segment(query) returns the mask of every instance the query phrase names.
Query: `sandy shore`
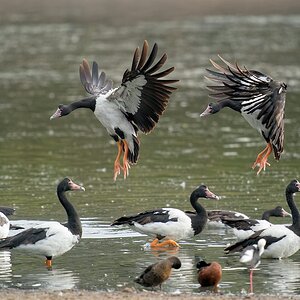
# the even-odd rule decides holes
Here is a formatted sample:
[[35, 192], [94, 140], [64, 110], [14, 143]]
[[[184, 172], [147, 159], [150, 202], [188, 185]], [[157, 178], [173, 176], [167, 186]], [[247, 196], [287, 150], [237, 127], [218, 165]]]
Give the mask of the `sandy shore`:
[[33, 300], [35, 299], [52, 300], [62, 299], [67, 300], [85, 300], [106, 299], [119, 300], [123, 299], [138, 300], [151, 300], [149, 299], [162, 300], [186, 299], [193, 300], [210, 300], [214, 299], [227, 300], [231, 299], [236, 300], [240, 299], [271, 300], [285, 300], [300, 299], [300, 296], [274, 295], [228, 295], [214, 294], [216, 293], [202, 295], [190, 294], [169, 294], [161, 292], [151, 291], [139, 292], [129, 289], [120, 292], [98, 292], [79, 290], [68, 291], [48, 292], [35, 291], [5, 290], [1, 290], [1, 299], [14, 300]]

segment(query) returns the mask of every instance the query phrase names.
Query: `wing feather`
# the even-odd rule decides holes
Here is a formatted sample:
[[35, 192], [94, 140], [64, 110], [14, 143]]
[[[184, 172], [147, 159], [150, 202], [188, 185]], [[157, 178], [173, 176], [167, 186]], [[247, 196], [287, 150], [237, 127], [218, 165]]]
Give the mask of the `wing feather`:
[[283, 150], [284, 132], [284, 115], [286, 88], [286, 83], [276, 81], [267, 75], [255, 70], [249, 70], [245, 67], [241, 68], [236, 62], [235, 66], [220, 56], [219, 57], [225, 66], [222, 66], [210, 59], [211, 64], [217, 70], [206, 69], [209, 75], [205, 77], [217, 84], [207, 86], [209, 92], [209, 97], [216, 99], [218, 102], [223, 101], [238, 101], [241, 105], [241, 112], [250, 115], [262, 123], [262, 134], [267, 142], [271, 142], [274, 152], [275, 159], [279, 160], [281, 154]]
[[82, 84], [86, 91], [88, 93], [96, 96], [100, 94], [106, 94], [112, 87], [112, 81], [110, 80], [106, 80], [106, 75], [103, 71], [99, 71], [98, 64], [95, 62], [93, 62], [91, 71], [88, 61], [84, 58], [83, 61], [79, 68], [80, 79]]
[[156, 73], [158, 71], [163, 67], [167, 59], [167, 54], [163, 54], [161, 58], [154, 64], [158, 51], [158, 47], [156, 43], [154, 45], [149, 56], [148, 57], [149, 47], [148, 42], [144, 41], [143, 47], [140, 56], [140, 52], [138, 48], [135, 50], [132, 63], [131, 70], [126, 70], [124, 73], [121, 86], [109, 97], [110, 100], [119, 102], [119, 106], [128, 119], [140, 130], [145, 133], [149, 133], [155, 126], [159, 120], [159, 118], [167, 107], [170, 96], [176, 88], [170, 85], [178, 81], [179, 80], [167, 80], [161, 79], [174, 71], [174, 66], [163, 71]]

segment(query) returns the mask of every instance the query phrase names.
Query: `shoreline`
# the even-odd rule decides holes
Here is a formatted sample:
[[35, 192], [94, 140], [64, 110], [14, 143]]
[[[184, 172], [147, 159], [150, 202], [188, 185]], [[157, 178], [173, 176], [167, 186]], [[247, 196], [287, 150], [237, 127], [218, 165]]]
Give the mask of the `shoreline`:
[[173, 294], [155, 291], [139, 291], [128, 288], [121, 291], [108, 292], [102, 291], [72, 290], [54, 291], [19, 290], [15, 289], [1, 290], [1, 298], [9, 300], [26, 300], [33, 299], [54, 300], [58, 299], [75, 300], [79, 299], [82, 300], [108, 299], [117, 300], [125, 299], [136, 300], [148, 300], [152, 299], [159, 300], [170, 300], [175, 298], [181, 300], [181, 299], [198, 300], [212, 300], [214, 299], [227, 300], [231, 299], [236, 300], [240, 299], [271, 300], [300, 300], [300, 295], [280, 295], [248, 294], [243, 295], [223, 294], [214, 293], [200, 294], [191, 293]]

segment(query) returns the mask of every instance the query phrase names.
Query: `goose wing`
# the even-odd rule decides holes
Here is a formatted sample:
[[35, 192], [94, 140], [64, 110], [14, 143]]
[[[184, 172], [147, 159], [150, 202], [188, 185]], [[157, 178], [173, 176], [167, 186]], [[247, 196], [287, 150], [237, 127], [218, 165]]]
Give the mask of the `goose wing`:
[[143, 133], [148, 133], [154, 128], [160, 117], [166, 108], [171, 94], [176, 88], [169, 85], [178, 81], [179, 80], [167, 80], [161, 79], [174, 71], [174, 66], [163, 71], [158, 72], [167, 60], [167, 54], [165, 54], [153, 65], [155, 59], [156, 59], [158, 48], [157, 44], [154, 45], [149, 56], [148, 55], [149, 45], [145, 40], [143, 46], [141, 53], [138, 47], [135, 51], [133, 58], [131, 69], [127, 69], [124, 73], [121, 86], [108, 98], [117, 102], [120, 108], [130, 121], [134, 123]]
[[207, 87], [210, 92], [209, 96], [219, 101], [227, 100], [240, 102], [241, 106], [241, 112], [249, 115], [253, 114], [257, 120], [259, 120], [263, 127], [262, 134], [267, 142], [271, 141], [273, 147], [275, 158], [279, 159], [283, 150], [284, 132], [284, 114], [287, 84], [273, 80], [271, 77], [255, 70], [249, 70], [245, 67], [241, 68], [238, 64], [233, 65], [219, 56], [225, 65], [224, 67], [211, 60], [210, 61], [216, 70], [207, 69], [209, 75], [205, 76], [216, 83], [215, 85], [208, 85]]
[[24, 231], [23, 231], [16, 235], [7, 238], [0, 241], [0, 248], [7, 248], [9, 249], [17, 247], [21, 245], [25, 245], [34, 244], [39, 241], [46, 238], [47, 234], [47, 228], [30, 228]]
[[79, 70], [80, 78], [81, 82], [87, 93], [91, 94], [96, 96], [100, 94], [105, 94], [112, 89], [113, 85], [113, 84], [112, 80], [106, 79], [106, 75], [103, 71], [99, 70], [98, 64], [94, 61], [92, 64], [92, 70], [87, 60], [83, 58], [83, 62], [80, 65]]

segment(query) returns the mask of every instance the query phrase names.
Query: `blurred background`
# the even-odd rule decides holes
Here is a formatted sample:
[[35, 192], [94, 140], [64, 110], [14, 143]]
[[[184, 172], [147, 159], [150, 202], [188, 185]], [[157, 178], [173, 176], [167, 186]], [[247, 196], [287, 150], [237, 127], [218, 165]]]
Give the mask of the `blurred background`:
[[[0, 2], [0, 116], [0, 204], [17, 208], [12, 221], [27, 226], [46, 220], [65, 221], [66, 215], [55, 195], [57, 182], [67, 175], [86, 187], [86, 192], [69, 196], [82, 218], [84, 229], [82, 242], [68, 253], [56, 259], [53, 272], [44, 269], [41, 258], [15, 252], [2, 254], [4, 270], [0, 275], [0, 287], [51, 289], [77, 288], [114, 290], [134, 286], [133, 279], [146, 265], [171, 254], [146, 252], [142, 246], [150, 239], [121, 228], [112, 228], [108, 225], [116, 218], [154, 208], [168, 206], [190, 210], [189, 196], [195, 187], [203, 183], [222, 198], [220, 202], [203, 201], [203, 205], [209, 209], [221, 208], [240, 211], [258, 219], [264, 210], [280, 205], [288, 210], [284, 193], [286, 185], [294, 178], [299, 178], [300, 156], [299, 102], [300, 94], [300, 1], [257, 0], [165, 1], [110, 0], [6, 1]], [[155, 130], [147, 136], [140, 134], [141, 150], [138, 164], [130, 169], [130, 176], [125, 181], [121, 176], [113, 183], [113, 162], [118, 148], [90, 111], [79, 110], [64, 118], [48, 120], [60, 103], [68, 103], [85, 97], [85, 92], [80, 83], [78, 69], [82, 59], [96, 60], [109, 77], [119, 86], [124, 71], [131, 66], [133, 52], [146, 38], [151, 46], [157, 41], [160, 57], [165, 51], [168, 55], [167, 67], [176, 66], [169, 78], [180, 80], [167, 108]], [[218, 60], [218, 53], [228, 60], [269, 75], [274, 79], [286, 82], [288, 86], [285, 123], [285, 150], [279, 163], [270, 157], [271, 167], [259, 176], [251, 168], [256, 156], [265, 146], [263, 139], [238, 113], [227, 109], [216, 115], [203, 119], [199, 116], [209, 102], [205, 67], [210, 67], [209, 59]], [[236, 240], [229, 230], [207, 230], [193, 240], [185, 241], [177, 254], [183, 262], [183, 266], [166, 285], [166, 291], [199, 291], [196, 279], [195, 264], [199, 256], [220, 261], [224, 268], [221, 290], [226, 293], [241, 293], [247, 290], [248, 272], [241, 268], [237, 258], [224, 256], [223, 247]], [[284, 261], [263, 261], [254, 288], [257, 293], [274, 292], [300, 294], [300, 257], [298, 253]], [[282, 278], [283, 263], [287, 271]], [[285, 219], [276, 222], [291, 222]]]

